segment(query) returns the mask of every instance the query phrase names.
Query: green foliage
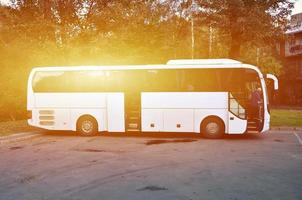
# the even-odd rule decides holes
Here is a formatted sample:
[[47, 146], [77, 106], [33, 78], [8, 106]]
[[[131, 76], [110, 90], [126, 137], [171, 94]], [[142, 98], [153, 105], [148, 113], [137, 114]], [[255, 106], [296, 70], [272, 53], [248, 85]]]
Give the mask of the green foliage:
[[282, 68], [282, 64], [281, 61], [275, 51], [274, 51], [269, 48], [259, 48], [250, 44], [247, 44], [242, 46], [243, 49], [241, 53], [241, 59], [246, 63], [248, 63], [259, 67], [263, 73], [281, 74], [280, 73]]
[[199, 3], [205, 12], [197, 12], [197, 16], [200, 16], [201, 21], [209, 23], [212, 27], [220, 29], [228, 37], [229, 57], [236, 59], [241, 59], [241, 47], [247, 43], [260, 47], [265, 46], [275, 46], [276, 42], [281, 38], [287, 26], [287, 19], [291, 12], [291, 8], [293, 8], [293, 3], [288, 0], [269, 0], [271, 1], [255, 0], [200, 0]]
[[[263, 71], [278, 73], [281, 67], [279, 59], [271, 50], [286, 27], [287, 19], [291, 5], [288, 0], [273, 0], [269, 1], [255, 0], [196, 0], [192, 8], [192, 1], [175, 1], [171, 0], [161, 1], [140, 0], [136, 1], [100, 0], [35, 0], [12, 0], [11, 7], [0, 6], [0, 84], [1, 88], [0, 97], [0, 120], [24, 118], [26, 111], [26, 97], [27, 77], [32, 67], [40, 66], [94, 65], [143, 64], [166, 63], [168, 59], [191, 58], [191, 19], [193, 15], [195, 21], [194, 30], [195, 41], [194, 58], [210, 58], [233, 57], [254, 64], [258, 64]], [[257, 55], [257, 49], [261, 49], [261, 53]]]

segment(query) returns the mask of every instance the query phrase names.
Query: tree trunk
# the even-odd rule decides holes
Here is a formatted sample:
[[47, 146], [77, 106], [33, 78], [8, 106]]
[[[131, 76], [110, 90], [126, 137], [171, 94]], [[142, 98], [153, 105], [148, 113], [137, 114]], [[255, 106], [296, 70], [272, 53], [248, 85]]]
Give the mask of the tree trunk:
[[229, 13], [229, 25], [231, 41], [229, 52], [229, 58], [234, 59], [239, 59], [240, 57], [240, 52], [242, 37], [241, 28], [242, 28], [240, 23], [239, 20], [239, 16], [237, 12], [236, 11], [237, 4], [236, 1], [228, 1]]
[[235, 59], [235, 60], [240, 58], [241, 41], [241, 37], [240, 32], [239, 34], [237, 30], [232, 29], [231, 32], [231, 41], [229, 53], [229, 58], [234, 59]]

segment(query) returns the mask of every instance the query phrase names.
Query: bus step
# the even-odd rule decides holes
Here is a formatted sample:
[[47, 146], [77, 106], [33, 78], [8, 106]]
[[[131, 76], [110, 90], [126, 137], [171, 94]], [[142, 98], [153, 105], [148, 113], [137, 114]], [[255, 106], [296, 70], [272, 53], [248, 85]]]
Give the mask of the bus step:
[[134, 106], [138, 106], [136, 107], [140, 106], [140, 102], [138, 101], [132, 101], [127, 104], [129, 105]]
[[135, 114], [133, 113], [138, 114], [140, 113], [140, 110], [138, 109], [131, 109], [130, 113]]
[[140, 132], [140, 129], [127, 129], [127, 132]]
[[247, 130], [250, 131], [258, 131], [258, 128], [256, 127], [248, 127]]
[[136, 116], [131, 116], [130, 115], [129, 120], [134, 120], [139, 121], [140, 118]]
[[129, 109], [134, 110], [140, 110], [140, 107], [136, 105], [130, 105], [126, 107]]
[[136, 123], [128, 123], [128, 127], [131, 129], [137, 129], [138, 128], [138, 124]]
[[259, 133], [259, 131], [257, 130], [249, 130], [246, 132], [251, 133]]

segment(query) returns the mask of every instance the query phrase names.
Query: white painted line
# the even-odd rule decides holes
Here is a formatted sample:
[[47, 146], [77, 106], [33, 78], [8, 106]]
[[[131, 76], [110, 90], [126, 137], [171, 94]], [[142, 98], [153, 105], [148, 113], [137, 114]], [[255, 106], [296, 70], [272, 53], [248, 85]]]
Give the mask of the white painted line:
[[294, 134], [298, 140], [300, 144], [301, 146], [302, 144], [302, 140], [296, 132], [294, 132]]

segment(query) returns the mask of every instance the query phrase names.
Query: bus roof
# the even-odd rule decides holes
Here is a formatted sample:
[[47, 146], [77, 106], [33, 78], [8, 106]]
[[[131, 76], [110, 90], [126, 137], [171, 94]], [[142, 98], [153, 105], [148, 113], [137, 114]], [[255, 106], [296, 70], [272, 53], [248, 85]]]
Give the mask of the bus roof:
[[193, 69], [214, 68], [212, 69], [219, 68], [247, 68], [252, 69], [256, 71], [261, 75], [262, 74], [259, 69], [255, 66], [247, 64], [242, 63], [238, 61], [229, 59], [195, 59], [189, 60], [172, 60], [168, 61], [166, 65], [163, 64], [159, 65], [115, 65], [109, 66], [111, 65], [103, 66], [64, 66], [42, 67], [37, 67], [33, 68], [32, 72], [39, 71], [76, 71], [87, 70], [91, 71], [98, 70], [125, 70], [146, 69], [155, 69], [153, 70], [160, 69]]
[[238, 64], [242, 64], [242, 62], [236, 60], [230, 59], [178, 59], [176, 60], [169, 60], [167, 63], [167, 65], [202, 65], [225, 65], [232, 64], [230, 65]]

